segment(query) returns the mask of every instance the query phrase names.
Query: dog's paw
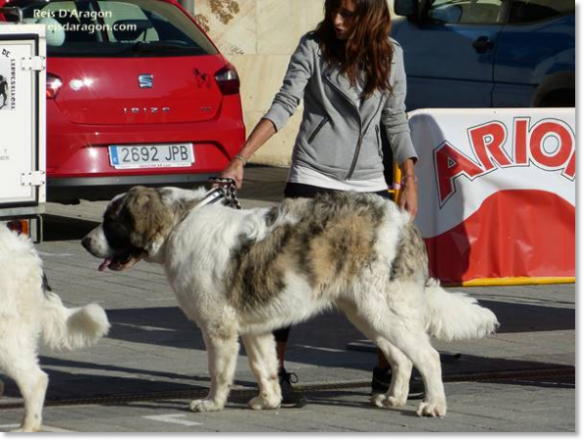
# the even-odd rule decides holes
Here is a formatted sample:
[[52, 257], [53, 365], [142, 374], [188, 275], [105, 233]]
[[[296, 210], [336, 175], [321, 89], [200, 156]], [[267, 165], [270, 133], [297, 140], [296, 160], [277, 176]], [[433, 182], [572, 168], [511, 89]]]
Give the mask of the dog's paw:
[[9, 432], [14, 433], [26, 433], [37, 432], [41, 432], [41, 429], [26, 429], [22, 427], [19, 428], [11, 431]]
[[391, 396], [387, 396], [386, 394], [374, 394], [371, 398], [371, 404], [377, 407], [390, 409], [391, 408], [396, 408], [404, 406], [406, 403], [406, 399], [399, 399], [395, 397]]
[[424, 417], [437, 417], [442, 418], [446, 415], [447, 407], [445, 401], [440, 402], [423, 401], [419, 406], [417, 411], [417, 415]]
[[280, 397], [274, 396], [271, 397], [267, 396], [258, 396], [251, 399], [248, 404], [254, 410], [265, 410], [276, 409], [280, 407], [281, 401]]
[[223, 410], [223, 405], [221, 405], [217, 402], [210, 399], [201, 399], [199, 400], [195, 400], [191, 402], [190, 406], [190, 410], [194, 412], [214, 412]]

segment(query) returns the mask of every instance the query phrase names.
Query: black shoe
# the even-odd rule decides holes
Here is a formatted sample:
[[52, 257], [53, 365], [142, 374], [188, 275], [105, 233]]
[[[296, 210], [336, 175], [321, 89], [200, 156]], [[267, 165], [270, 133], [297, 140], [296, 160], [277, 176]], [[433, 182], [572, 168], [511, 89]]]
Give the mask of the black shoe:
[[[386, 393], [389, 388], [392, 376], [391, 369], [387, 368], [382, 369], [374, 366], [373, 371], [372, 383], [371, 381], [372, 394], [381, 393]], [[419, 399], [423, 398], [425, 394], [424, 385], [420, 377], [418, 377], [412, 374], [409, 383], [409, 392], [408, 399]]]
[[282, 400], [281, 405], [283, 407], [294, 407], [299, 408], [304, 407], [307, 401], [304, 395], [293, 388], [292, 383], [297, 383], [298, 379], [295, 373], [288, 373], [284, 368], [280, 369], [278, 374], [280, 387], [281, 387]]

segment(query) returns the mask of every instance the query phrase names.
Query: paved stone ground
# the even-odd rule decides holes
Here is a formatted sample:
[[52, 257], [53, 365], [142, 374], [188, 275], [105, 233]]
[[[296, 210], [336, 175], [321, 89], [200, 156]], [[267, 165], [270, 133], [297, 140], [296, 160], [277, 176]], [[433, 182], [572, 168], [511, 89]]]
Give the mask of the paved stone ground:
[[[344, 317], [332, 311], [292, 330], [287, 368], [299, 376], [299, 388], [307, 391], [308, 405], [304, 408], [257, 412], [247, 409], [246, 401], [252, 397], [253, 381], [244, 352], [239, 356], [235, 392], [223, 413], [193, 414], [188, 409], [189, 399], [183, 395], [187, 390], [200, 391], [209, 387], [206, 356], [200, 331], [182, 315], [160, 267], [142, 262], [127, 273], [97, 272], [99, 261], [81, 249], [79, 241], [99, 220], [107, 202], [83, 202], [75, 206], [49, 205], [45, 225], [45, 242], [39, 246], [51, 284], [67, 304], [78, 305], [94, 301], [106, 308], [113, 327], [109, 336], [93, 348], [72, 352], [58, 352], [42, 349], [41, 364], [51, 377], [45, 412], [45, 429], [49, 432], [340, 432], [538, 432], [567, 433], [576, 431], [575, 358], [575, 285], [473, 288], [468, 290], [496, 313], [502, 325], [497, 336], [472, 342], [436, 343], [442, 354], [449, 410], [445, 419], [420, 419], [414, 414], [419, 401], [410, 401], [406, 407], [391, 411], [372, 408], [368, 402], [368, 385], [375, 360], [371, 347]], [[251, 168], [244, 189], [239, 194], [245, 207], [265, 205], [279, 201], [286, 171], [274, 168]], [[0, 375], [6, 386], [4, 397], [0, 399], [0, 432], [15, 428], [22, 413], [22, 408], [5, 408], [21, 401], [14, 382]], [[110, 399], [122, 395], [153, 395], [125, 404], [96, 404], [51, 407], [51, 402], [101, 397]]]

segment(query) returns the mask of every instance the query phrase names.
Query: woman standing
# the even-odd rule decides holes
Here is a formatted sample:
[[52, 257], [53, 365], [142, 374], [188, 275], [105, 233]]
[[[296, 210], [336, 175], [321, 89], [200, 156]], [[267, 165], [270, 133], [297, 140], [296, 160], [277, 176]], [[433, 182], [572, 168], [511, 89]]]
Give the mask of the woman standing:
[[[275, 97], [270, 109], [253, 130], [241, 150], [222, 173], [222, 177], [235, 179], [238, 188], [241, 187], [246, 161], [289, 120], [302, 99], [304, 103], [303, 117], [293, 150], [292, 163], [285, 190], [285, 198], [313, 198], [315, 194], [342, 191], [371, 192], [390, 199], [384, 173], [381, 131], [386, 131], [395, 159], [402, 169], [403, 189], [399, 205], [414, 217], [417, 211], [417, 186], [413, 168], [417, 157], [411, 139], [405, 111], [406, 81], [401, 46], [389, 37], [391, 18], [386, 0], [325, 0], [325, 17], [315, 30], [303, 36], [291, 59], [282, 87]], [[302, 406], [305, 402], [303, 396], [291, 387], [291, 374], [285, 371], [284, 360], [289, 328], [275, 332], [280, 369], [279, 373], [284, 405]], [[386, 391], [390, 377], [389, 365], [379, 350], [379, 361], [373, 372], [373, 391]]]

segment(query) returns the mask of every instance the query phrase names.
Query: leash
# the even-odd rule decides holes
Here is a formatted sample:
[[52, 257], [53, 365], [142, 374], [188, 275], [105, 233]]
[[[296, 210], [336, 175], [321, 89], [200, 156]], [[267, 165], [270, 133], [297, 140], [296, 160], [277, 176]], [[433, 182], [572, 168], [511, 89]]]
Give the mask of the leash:
[[242, 209], [238, 201], [236, 194], [236, 184], [233, 179], [227, 178], [211, 177], [208, 181], [213, 184], [219, 185], [213, 188], [205, 195], [203, 199], [195, 208], [220, 202], [224, 205], [238, 210]]

